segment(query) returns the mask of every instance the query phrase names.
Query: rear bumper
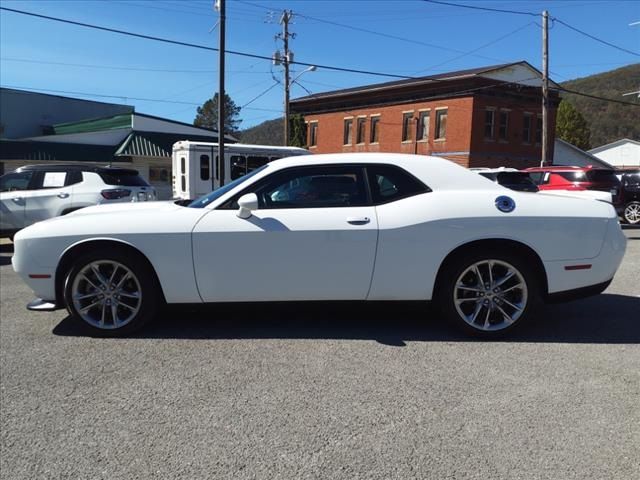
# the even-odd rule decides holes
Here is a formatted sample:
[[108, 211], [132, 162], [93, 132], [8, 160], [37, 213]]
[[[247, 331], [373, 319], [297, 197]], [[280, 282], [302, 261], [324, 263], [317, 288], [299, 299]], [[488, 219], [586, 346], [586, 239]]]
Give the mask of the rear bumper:
[[555, 293], [547, 295], [546, 303], [559, 303], [572, 301], [600, 294], [612, 283], [612, 279], [608, 280], [608, 281], [593, 285]]

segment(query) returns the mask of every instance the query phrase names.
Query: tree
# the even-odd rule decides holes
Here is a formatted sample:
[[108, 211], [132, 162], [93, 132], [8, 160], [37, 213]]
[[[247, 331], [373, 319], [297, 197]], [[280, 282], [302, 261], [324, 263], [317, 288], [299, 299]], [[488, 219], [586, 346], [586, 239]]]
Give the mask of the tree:
[[306, 126], [303, 115], [296, 114], [291, 116], [289, 122], [290, 135], [289, 142], [289, 146], [293, 146], [302, 148], [306, 148], [307, 139], [306, 138]]
[[[197, 114], [194, 120], [194, 125], [200, 127], [214, 129], [218, 129], [218, 92], [213, 97], [205, 102], [202, 106], [197, 108]], [[224, 130], [225, 134], [236, 134], [239, 130], [239, 126], [242, 121], [238, 118], [241, 108], [235, 104], [228, 94], [225, 93], [225, 121]]]
[[562, 100], [557, 111], [556, 126], [556, 136], [561, 139], [581, 149], [586, 150], [590, 149], [590, 130], [586, 120], [575, 108], [573, 105], [566, 100]]

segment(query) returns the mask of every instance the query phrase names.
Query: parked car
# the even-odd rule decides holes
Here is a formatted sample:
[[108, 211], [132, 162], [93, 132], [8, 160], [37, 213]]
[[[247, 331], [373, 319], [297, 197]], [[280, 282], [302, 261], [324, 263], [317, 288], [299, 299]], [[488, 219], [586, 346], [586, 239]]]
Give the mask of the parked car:
[[625, 222], [633, 225], [640, 224], [640, 170], [624, 172], [621, 178], [622, 201], [623, 203], [622, 217]]
[[19, 230], [36, 222], [66, 214], [85, 207], [98, 204], [155, 200], [155, 191], [136, 171], [131, 169], [74, 165], [32, 165], [23, 167], [0, 177], [0, 207], [2, 214], [0, 224], [0, 237], [11, 237]]
[[434, 157], [383, 153], [318, 155], [275, 160], [183, 207], [171, 202], [150, 202], [133, 205], [99, 205], [33, 225], [16, 234], [13, 267], [39, 298], [29, 305], [30, 310], [67, 308], [73, 319], [96, 335], [113, 336], [129, 334], [150, 321], [164, 304], [271, 301], [378, 300], [435, 300], [446, 317], [468, 333], [487, 338], [505, 334], [531, 318], [539, 302], [600, 293], [611, 282], [624, 254], [626, 241], [611, 203], [509, 191], [450, 161]]
[[555, 166], [547, 167], [536, 167], [523, 170], [529, 173], [530, 177], [538, 187], [540, 191], [552, 191], [556, 190], [577, 191], [601, 191], [610, 193], [612, 202], [618, 213], [621, 213], [623, 208], [622, 199], [620, 192], [621, 186], [614, 170], [589, 167]]
[[534, 182], [533, 182], [528, 173], [513, 169], [501, 167], [493, 169], [487, 168], [472, 168], [471, 170], [486, 178], [512, 190], [530, 192], [537, 192], [538, 188]]

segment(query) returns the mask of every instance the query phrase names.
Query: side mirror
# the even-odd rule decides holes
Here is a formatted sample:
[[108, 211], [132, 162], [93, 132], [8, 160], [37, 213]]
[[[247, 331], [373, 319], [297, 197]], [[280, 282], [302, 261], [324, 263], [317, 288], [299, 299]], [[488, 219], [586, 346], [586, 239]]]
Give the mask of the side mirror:
[[238, 209], [237, 216], [240, 218], [247, 219], [251, 217], [253, 211], [258, 209], [258, 196], [254, 193], [249, 193], [244, 195], [238, 199], [239, 211]]

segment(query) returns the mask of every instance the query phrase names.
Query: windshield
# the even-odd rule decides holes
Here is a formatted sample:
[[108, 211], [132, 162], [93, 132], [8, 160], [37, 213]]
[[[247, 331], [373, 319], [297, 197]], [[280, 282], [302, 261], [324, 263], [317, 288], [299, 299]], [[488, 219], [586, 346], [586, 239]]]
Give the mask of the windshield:
[[208, 205], [239, 185], [266, 168], [269, 165], [264, 165], [243, 176], [219, 188], [206, 195], [195, 200], [187, 206], [191, 208], [202, 208]]

